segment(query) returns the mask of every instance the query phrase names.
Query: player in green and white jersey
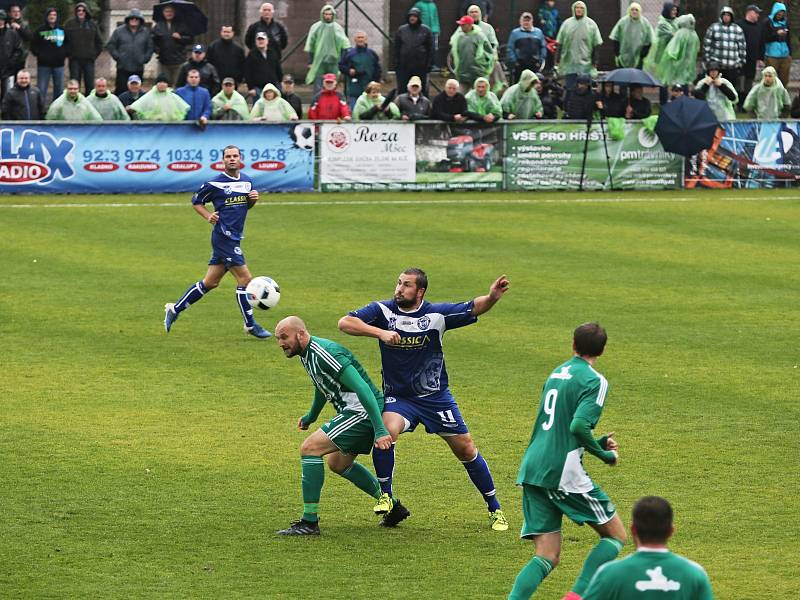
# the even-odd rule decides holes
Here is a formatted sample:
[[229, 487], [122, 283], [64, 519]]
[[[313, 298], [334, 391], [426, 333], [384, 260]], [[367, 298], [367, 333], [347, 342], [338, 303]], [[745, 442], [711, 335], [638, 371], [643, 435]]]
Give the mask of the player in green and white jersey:
[[636, 552], [623, 559], [605, 564], [597, 571], [584, 595], [584, 600], [713, 600], [713, 592], [706, 572], [699, 564], [671, 552], [667, 549], [667, 542], [674, 532], [672, 507], [666, 499], [655, 496], [641, 498], [633, 507], [631, 533], [637, 548]]
[[[384, 449], [391, 447], [392, 439], [382, 422], [383, 396], [370, 379], [366, 372], [349, 350], [332, 341], [311, 336], [302, 320], [294, 315], [279, 321], [275, 331], [276, 340], [288, 358], [299, 356], [302, 364], [314, 383], [315, 395], [309, 412], [298, 420], [298, 429], [305, 430], [315, 421], [327, 401], [333, 405], [338, 414], [305, 439], [301, 447], [302, 489], [304, 505], [303, 515], [288, 528], [277, 532], [282, 535], [319, 535], [318, 508], [324, 477], [323, 456], [327, 456], [328, 467], [377, 500], [381, 494], [380, 484], [374, 475], [363, 466], [355, 462], [356, 455], [371, 453], [373, 446]], [[397, 510], [406, 510], [398, 503]]]
[[616, 557], [626, 541], [625, 528], [608, 496], [589, 477], [581, 464], [585, 450], [613, 467], [618, 462], [618, 445], [612, 433], [595, 440], [591, 434], [602, 413], [608, 390], [608, 381], [593, 368], [598, 357], [603, 353], [607, 339], [606, 331], [597, 323], [586, 323], [576, 328], [573, 337], [573, 357], [555, 369], [544, 384], [540, 404], [531, 439], [521, 463], [517, 483], [523, 487], [523, 522], [521, 538], [534, 540], [536, 552], [534, 557], [518, 574], [509, 598], [513, 600], [530, 598], [541, 582], [558, 563], [561, 549], [561, 522], [564, 514], [580, 526], [587, 522], [600, 536], [600, 540], [587, 557], [582, 570], [572, 589], [562, 600], [579, 600], [598, 567]]

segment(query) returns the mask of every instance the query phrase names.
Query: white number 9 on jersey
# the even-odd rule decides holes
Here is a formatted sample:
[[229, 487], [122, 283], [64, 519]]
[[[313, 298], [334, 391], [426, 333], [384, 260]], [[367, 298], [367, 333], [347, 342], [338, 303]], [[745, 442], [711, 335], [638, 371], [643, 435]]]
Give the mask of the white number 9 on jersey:
[[556, 404], [557, 397], [558, 393], [558, 389], [551, 389], [546, 394], [544, 399], [543, 408], [544, 412], [548, 415], [548, 420], [542, 424], [542, 429], [546, 431], [552, 427], [554, 421]]

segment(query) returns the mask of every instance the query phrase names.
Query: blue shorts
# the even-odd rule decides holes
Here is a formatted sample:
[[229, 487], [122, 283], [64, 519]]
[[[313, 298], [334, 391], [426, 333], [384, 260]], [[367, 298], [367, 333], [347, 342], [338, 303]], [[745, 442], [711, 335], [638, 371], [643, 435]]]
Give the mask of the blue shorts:
[[443, 390], [424, 397], [399, 397], [389, 396], [385, 398], [384, 412], [392, 412], [403, 416], [409, 424], [404, 431], [413, 431], [418, 424], [422, 423], [427, 433], [445, 435], [465, 434], [469, 431], [456, 402], [449, 390]]
[[211, 235], [212, 254], [208, 264], [213, 265], [223, 264], [227, 267], [236, 266], [241, 266], [246, 264], [245, 258], [239, 244], [239, 240], [234, 240], [222, 234], [217, 233], [215, 229]]

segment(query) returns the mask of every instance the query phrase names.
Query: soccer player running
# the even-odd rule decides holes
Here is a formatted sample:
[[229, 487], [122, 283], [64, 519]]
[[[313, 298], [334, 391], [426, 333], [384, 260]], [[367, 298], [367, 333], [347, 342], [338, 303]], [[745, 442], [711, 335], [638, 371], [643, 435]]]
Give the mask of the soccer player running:
[[[425, 272], [418, 268], [408, 268], [398, 277], [393, 299], [370, 303], [340, 319], [338, 328], [351, 335], [378, 338], [381, 355], [384, 393], [387, 397], [382, 420], [395, 442], [401, 432], [413, 431], [421, 422], [428, 433], [439, 435], [463, 464], [471, 480], [485, 499], [490, 515], [491, 529], [498, 531], [508, 530], [508, 522], [500, 507], [488, 465], [477, 449], [456, 402], [449, 389], [442, 344], [445, 331], [476, 323], [478, 317], [491, 309], [508, 290], [509, 282], [504, 274], [491, 284], [489, 293], [466, 302], [433, 304], [423, 299], [429, 283]], [[396, 512], [392, 486], [395, 459], [393, 443], [388, 449], [373, 449], [373, 461], [383, 494], [373, 510], [378, 514], [384, 514], [382, 526], [395, 526], [408, 512]]]
[[355, 462], [356, 454], [368, 454], [373, 447], [384, 449], [391, 447], [392, 439], [382, 423], [381, 416], [384, 399], [363, 368], [350, 351], [335, 342], [310, 335], [303, 321], [295, 316], [289, 316], [277, 323], [275, 334], [276, 340], [288, 359], [297, 355], [315, 385], [314, 399], [308, 412], [297, 421], [298, 429], [305, 430], [315, 421], [327, 400], [333, 405], [338, 414], [305, 439], [301, 447], [302, 490], [304, 507], [302, 517], [278, 533], [282, 535], [319, 535], [318, 508], [324, 477], [323, 456], [327, 456], [328, 467], [377, 500], [381, 494], [380, 483], [365, 467]]
[[[240, 149], [230, 144], [223, 149], [224, 171], [218, 176], [202, 185], [192, 198], [193, 209], [213, 227], [211, 236], [212, 254], [205, 278], [191, 285], [177, 302], [165, 304], [164, 326], [167, 334], [182, 312], [203, 298], [205, 294], [217, 287], [227, 271], [231, 271], [237, 282], [236, 299], [243, 318], [245, 331], [258, 338], [268, 338], [272, 334], [255, 321], [252, 308], [247, 300], [246, 286], [252, 278], [240, 246], [243, 235], [245, 221], [248, 211], [258, 201], [259, 193], [252, 187], [252, 180], [245, 174], [240, 172]], [[204, 207], [207, 202], [213, 203], [214, 212], [210, 212]]]
[[631, 533], [637, 548], [636, 552], [623, 559], [605, 564], [597, 571], [584, 595], [584, 600], [700, 600], [713, 600], [713, 592], [706, 572], [699, 564], [669, 551], [667, 542], [674, 532], [672, 507], [666, 499], [655, 496], [649, 496], [641, 499], [635, 504], [632, 513]]
[[606, 330], [594, 321], [578, 326], [573, 335], [573, 358], [555, 368], [545, 382], [531, 439], [523, 457], [517, 481], [523, 488], [523, 524], [520, 537], [534, 540], [536, 556], [520, 570], [508, 600], [528, 599], [560, 560], [562, 515], [566, 516], [579, 525], [588, 524], [599, 534], [600, 540], [587, 557], [578, 578], [570, 591], [562, 600], [580, 600], [596, 570], [616, 557], [626, 541], [625, 528], [611, 500], [589, 477], [582, 466], [582, 456], [586, 450], [612, 467], [617, 464], [619, 447], [612, 433], [595, 440], [591, 434], [601, 415], [608, 391], [608, 381], [593, 368], [598, 357], [602, 355], [607, 339]]

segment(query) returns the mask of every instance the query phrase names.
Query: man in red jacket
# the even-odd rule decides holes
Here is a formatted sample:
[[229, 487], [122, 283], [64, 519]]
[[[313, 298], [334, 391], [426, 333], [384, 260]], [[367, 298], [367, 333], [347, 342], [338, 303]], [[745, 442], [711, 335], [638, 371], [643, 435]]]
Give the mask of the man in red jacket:
[[345, 98], [336, 90], [337, 78], [335, 74], [329, 73], [323, 76], [323, 88], [319, 94], [314, 98], [308, 112], [309, 119], [314, 120], [334, 120], [338, 122], [351, 120], [351, 114]]

